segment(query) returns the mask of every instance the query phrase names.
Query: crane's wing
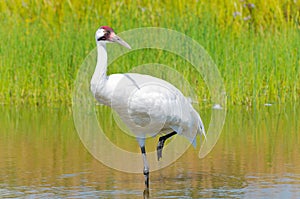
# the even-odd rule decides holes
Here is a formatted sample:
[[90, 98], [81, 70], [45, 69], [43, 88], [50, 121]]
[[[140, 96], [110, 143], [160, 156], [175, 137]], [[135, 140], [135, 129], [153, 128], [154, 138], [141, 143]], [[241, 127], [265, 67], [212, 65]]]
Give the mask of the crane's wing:
[[[146, 133], [150, 135], [154, 135], [160, 132], [173, 130], [183, 135], [192, 141], [194, 138], [199, 128], [199, 115], [193, 108], [189, 100], [173, 85], [163, 80], [151, 76], [132, 73], [127, 74], [116, 74], [109, 76], [108, 83], [109, 87], [106, 87], [105, 96], [109, 96], [108, 99], [111, 107], [118, 113], [120, 117], [133, 133], [138, 134]], [[203, 126], [201, 119], [200, 120], [201, 126]]]

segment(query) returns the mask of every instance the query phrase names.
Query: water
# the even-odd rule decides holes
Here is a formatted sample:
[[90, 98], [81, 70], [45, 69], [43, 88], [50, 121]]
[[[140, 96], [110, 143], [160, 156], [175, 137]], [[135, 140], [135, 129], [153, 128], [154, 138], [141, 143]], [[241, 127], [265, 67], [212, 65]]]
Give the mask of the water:
[[[246, 110], [242, 108], [236, 108], [228, 111], [225, 126], [218, 143], [210, 154], [204, 159], [198, 159], [198, 148], [191, 147], [183, 156], [170, 166], [150, 174], [150, 198], [300, 198], [300, 139], [299, 106], [280, 107], [268, 106], [258, 110]], [[75, 130], [71, 111], [60, 108], [56, 109], [52, 108], [1, 108], [0, 125], [0, 198], [143, 198], [144, 187], [142, 174], [133, 174], [116, 171], [105, 166], [90, 155], [81, 142]], [[112, 132], [112, 138], [123, 144], [125, 148], [135, 151], [139, 151], [138, 145], [131, 141], [127, 142], [125, 138], [118, 140], [119, 131]], [[203, 116], [206, 126], [209, 122], [209, 112], [204, 112]], [[112, 118], [107, 116], [106, 121], [111, 123]]]

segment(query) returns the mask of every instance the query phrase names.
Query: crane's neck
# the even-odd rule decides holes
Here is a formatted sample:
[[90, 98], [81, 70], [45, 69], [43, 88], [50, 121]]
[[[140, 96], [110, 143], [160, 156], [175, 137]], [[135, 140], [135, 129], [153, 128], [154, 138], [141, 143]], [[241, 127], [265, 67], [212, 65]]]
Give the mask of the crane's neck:
[[91, 80], [91, 89], [94, 94], [99, 89], [103, 88], [107, 80], [107, 74], [106, 76], [107, 68], [107, 57], [106, 44], [103, 42], [97, 42], [97, 61], [95, 70]]

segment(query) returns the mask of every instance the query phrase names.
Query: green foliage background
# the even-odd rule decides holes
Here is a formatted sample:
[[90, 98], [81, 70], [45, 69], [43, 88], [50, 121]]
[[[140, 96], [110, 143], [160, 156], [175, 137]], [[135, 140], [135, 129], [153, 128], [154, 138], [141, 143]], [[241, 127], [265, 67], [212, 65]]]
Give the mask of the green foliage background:
[[[155, 1], [127, 0], [123, 1], [69, 0], [0, 0], [0, 104], [16, 106], [26, 104], [55, 106], [59, 105], [70, 106], [73, 83], [76, 77], [77, 71], [86, 55], [95, 47], [94, 32], [101, 25], [108, 25], [120, 32], [135, 28], [154, 26], [177, 30], [196, 40], [207, 50], [215, 61], [225, 82], [229, 105], [235, 105], [260, 106], [266, 103], [278, 103], [299, 102], [300, 90], [299, 70], [300, 56], [299, 46], [300, 42], [300, 1], [267, 0], [265, 1], [223, 0], [210, 1], [206, 0], [190, 1]], [[117, 62], [109, 69], [109, 73], [129, 71], [131, 66], [154, 61], [166, 64], [181, 72], [192, 84], [197, 85], [197, 91], [200, 99], [209, 98], [209, 93], [200, 77], [193, 76], [193, 69], [175, 57], [166, 53], [144, 51], [131, 54]], [[142, 60], [139, 53], [146, 54]]]

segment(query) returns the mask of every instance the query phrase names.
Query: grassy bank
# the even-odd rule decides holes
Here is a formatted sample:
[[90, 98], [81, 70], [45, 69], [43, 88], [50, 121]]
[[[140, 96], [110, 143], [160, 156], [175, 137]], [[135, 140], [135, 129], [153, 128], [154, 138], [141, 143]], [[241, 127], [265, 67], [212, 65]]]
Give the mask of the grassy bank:
[[[203, 1], [195, 2], [173, 1], [162, 3], [155, 1], [102, 1], [85, 0], [81, 1], [57, 1], [11, 0], [13, 1], [0, 1], [0, 104], [19, 105], [23, 104], [42, 105], [70, 105], [73, 84], [77, 71], [86, 55], [95, 47], [94, 38], [94, 31], [101, 25], [109, 25], [119, 32], [135, 28], [151, 26], [169, 28], [182, 32], [199, 42], [210, 54], [217, 64], [224, 81], [228, 96], [228, 105], [238, 105], [256, 106], [268, 103], [282, 103], [299, 101], [300, 91], [300, 52], [299, 48], [300, 38], [300, 2], [294, 1], [228, 1]], [[197, 85], [197, 91], [200, 99], [209, 97], [209, 93], [200, 77], [193, 77], [193, 69], [177, 58], [166, 53], [159, 57], [155, 50], [142, 58], [138, 52], [131, 54], [115, 64], [109, 69], [109, 73], [120, 72], [126, 72], [130, 67], [120, 68], [117, 63], [128, 66], [133, 66], [154, 61], [171, 66], [182, 73], [193, 84]]]

